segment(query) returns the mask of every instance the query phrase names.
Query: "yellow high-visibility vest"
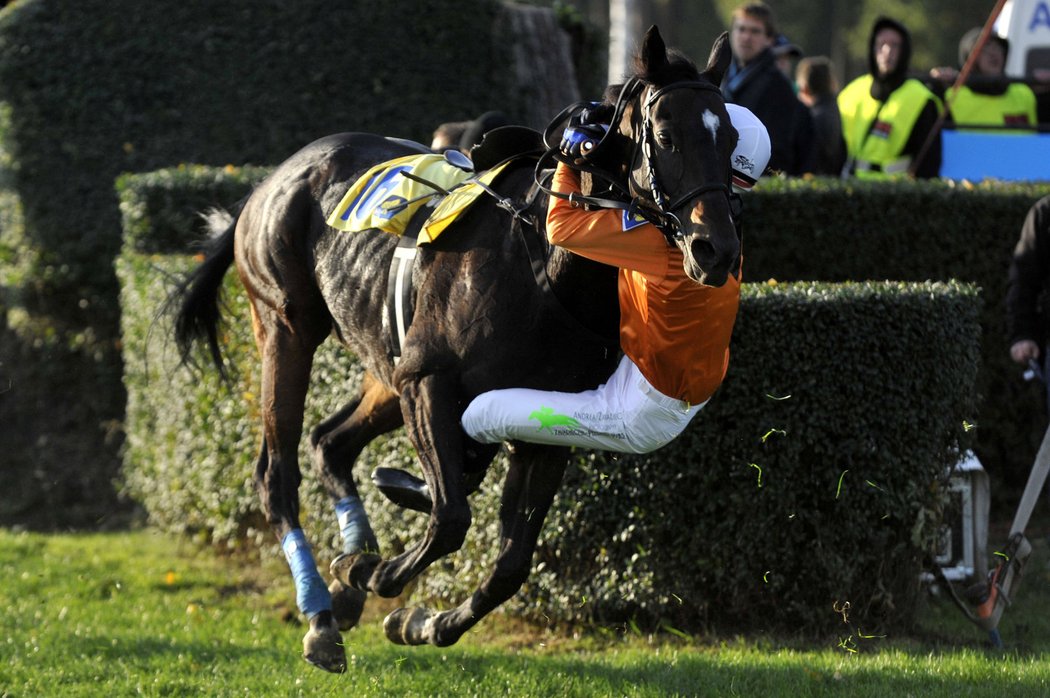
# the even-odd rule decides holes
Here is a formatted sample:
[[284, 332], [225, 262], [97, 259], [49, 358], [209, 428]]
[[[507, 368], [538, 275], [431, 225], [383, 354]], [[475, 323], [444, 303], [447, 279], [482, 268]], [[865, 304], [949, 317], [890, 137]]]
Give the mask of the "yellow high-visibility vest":
[[875, 100], [870, 93], [873, 77], [869, 74], [855, 79], [837, 96], [848, 159], [853, 163], [854, 173], [858, 178], [881, 179], [903, 176], [911, 165], [912, 156], [901, 154], [927, 101], [933, 100], [939, 113], [944, 110], [941, 101], [918, 80], [908, 79], [883, 102]]
[[1023, 127], [1034, 126], [1038, 123], [1036, 96], [1029, 86], [1022, 83], [1011, 83], [1002, 95], [981, 94], [966, 86], [961, 86], [958, 90], [950, 89], [947, 96], [947, 101], [954, 123], [958, 126], [994, 126]]

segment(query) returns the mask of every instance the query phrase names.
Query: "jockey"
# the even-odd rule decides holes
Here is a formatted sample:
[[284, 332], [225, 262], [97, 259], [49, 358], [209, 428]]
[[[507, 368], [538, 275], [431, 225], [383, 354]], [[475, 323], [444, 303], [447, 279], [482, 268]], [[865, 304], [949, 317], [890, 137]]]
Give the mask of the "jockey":
[[[474, 398], [460, 420], [468, 436], [480, 442], [495, 443], [508, 440], [636, 453], [653, 452], [679, 435], [720, 385], [728, 367], [729, 343], [739, 303], [740, 270], [721, 287], [702, 286], [685, 275], [681, 250], [668, 245], [662, 232], [649, 222], [624, 231], [622, 211], [612, 209], [588, 210], [565, 198], [551, 196], [547, 216], [548, 241], [584, 256], [619, 268], [620, 340], [624, 355], [609, 380], [592, 390], [576, 393], [513, 388], [489, 391]], [[771, 146], [765, 127], [748, 109], [732, 104], [726, 106], [740, 138], [731, 158], [733, 191], [748, 192], [768, 164]], [[559, 147], [570, 160], [585, 160], [608, 129], [584, 115], [570, 124]], [[579, 171], [559, 163], [552, 182], [553, 189], [564, 194], [581, 191]]]

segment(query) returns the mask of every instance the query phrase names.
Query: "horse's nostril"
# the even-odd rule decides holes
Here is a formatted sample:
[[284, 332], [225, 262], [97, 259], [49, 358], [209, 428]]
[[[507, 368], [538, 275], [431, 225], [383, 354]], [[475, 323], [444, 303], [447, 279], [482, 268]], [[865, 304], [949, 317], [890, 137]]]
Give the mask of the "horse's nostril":
[[692, 255], [695, 260], [702, 264], [716, 257], [716, 251], [715, 247], [710, 241], [703, 239], [697, 239], [692, 242], [691, 247]]

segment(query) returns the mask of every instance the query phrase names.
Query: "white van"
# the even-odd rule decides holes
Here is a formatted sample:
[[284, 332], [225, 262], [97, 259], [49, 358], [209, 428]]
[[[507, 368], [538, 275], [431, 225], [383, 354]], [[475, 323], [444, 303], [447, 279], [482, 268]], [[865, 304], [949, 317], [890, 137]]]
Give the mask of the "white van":
[[1046, 71], [1050, 75], [1050, 0], [1007, 0], [995, 25], [995, 32], [1009, 40], [1009, 51], [1005, 72], [1010, 78], [1025, 79], [1033, 79], [1038, 71]]

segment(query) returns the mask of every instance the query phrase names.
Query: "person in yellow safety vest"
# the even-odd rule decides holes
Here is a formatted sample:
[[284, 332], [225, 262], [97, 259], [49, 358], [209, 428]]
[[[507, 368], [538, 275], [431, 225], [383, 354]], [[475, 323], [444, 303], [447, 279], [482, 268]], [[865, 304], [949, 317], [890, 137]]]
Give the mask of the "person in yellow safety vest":
[[[925, 142], [943, 110], [942, 101], [920, 81], [907, 76], [911, 53], [911, 39], [906, 27], [893, 19], [881, 17], [874, 24], [869, 43], [869, 73], [852, 81], [837, 97], [847, 155], [842, 175], [870, 179], [882, 179], [905, 176], [912, 168], [916, 177], [929, 178], [938, 176], [941, 162], [941, 143], [939, 132], [927, 148]], [[922, 154], [921, 161], [913, 163]]]
[[[1010, 42], [1005, 38], [991, 33], [978, 56], [966, 84], [956, 89], [950, 87], [958, 76], [958, 71], [952, 68], [935, 68], [930, 71], [931, 77], [943, 83], [947, 88], [946, 101], [952, 122], [959, 127], [997, 127], [1028, 128], [1038, 125], [1036, 96], [1031, 88], [1023, 83], [1010, 81], [1004, 73]], [[967, 32], [959, 42], [959, 65], [964, 66], [981, 33], [981, 27], [976, 27]]]

